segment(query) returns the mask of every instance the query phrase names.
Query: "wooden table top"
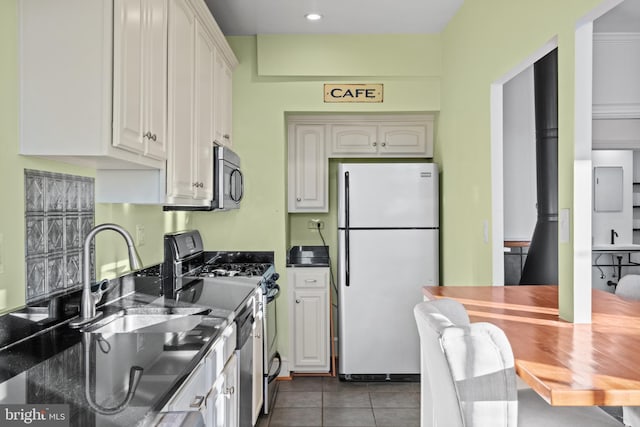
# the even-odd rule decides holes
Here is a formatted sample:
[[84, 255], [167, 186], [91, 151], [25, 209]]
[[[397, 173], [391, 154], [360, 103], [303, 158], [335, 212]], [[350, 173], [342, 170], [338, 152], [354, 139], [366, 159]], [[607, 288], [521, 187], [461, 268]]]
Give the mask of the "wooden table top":
[[515, 359], [515, 368], [518, 375], [550, 404], [560, 406], [640, 406], [640, 301], [629, 301], [600, 290], [593, 290], [592, 309], [592, 324], [574, 324], [560, 319], [558, 313], [558, 288], [554, 286], [502, 286], [456, 287], [423, 287], [426, 298], [450, 297], [460, 302], [466, 307], [472, 322], [490, 322], [503, 329], [511, 344]]

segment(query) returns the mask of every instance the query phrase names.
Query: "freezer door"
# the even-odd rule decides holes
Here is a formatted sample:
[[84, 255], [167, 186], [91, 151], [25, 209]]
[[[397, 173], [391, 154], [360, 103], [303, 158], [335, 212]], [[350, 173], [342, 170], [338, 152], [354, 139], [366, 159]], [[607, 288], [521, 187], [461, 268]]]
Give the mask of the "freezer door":
[[339, 374], [416, 374], [420, 372], [419, 359], [419, 338], [413, 315], [413, 307], [422, 300], [421, 286], [438, 284], [438, 230], [354, 230], [350, 231], [350, 254], [349, 258], [350, 278], [349, 287], [345, 282], [346, 255], [344, 250], [345, 232], [339, 230]]
[[345, 191], [345, 172], [349, 172], [349, 227], [438, 227], [438, 169], [435, 163], [409, 163], [395, 164], [391, 163], [375, 164], [350, 164], [344, 163], [339, 165], [338, 227], [345, 227], [346, 196]]

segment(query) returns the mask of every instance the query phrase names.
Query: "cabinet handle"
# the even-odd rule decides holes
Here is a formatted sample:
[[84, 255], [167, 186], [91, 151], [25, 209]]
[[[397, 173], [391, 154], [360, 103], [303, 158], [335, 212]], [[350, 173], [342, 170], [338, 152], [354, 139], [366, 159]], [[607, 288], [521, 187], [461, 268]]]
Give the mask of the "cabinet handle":
[[155, 142], [157, 139], [157, 138], [156, 134], [153, 134], [150, 138], [151, 140]]
[[230, 135], [228, 134], [224, 134], [223, 137], [224, 139], [228, 140], [230, 139]]
[[387, 146], [386, 145], [386, 142], [382, 142], [381, 145], [383, 147]]
[[189, 406], [192, 408], [198, 408], [201, 406], [205, 399], [205, 396], [197, 395], [190, 404]]
[[373, 147], [375, 147], [377, 146], [377, 142], [373, 142], [372, 146], [373, 144]]
[[143, 138], [146, 138], [151, 139], [152, 134], [150, 133], [152, 132], [147, 131], [147, 132], [143, 134]]
[[259, 333], [256, 333], [255, 336], [256, 339], [260, 339], [261, 337]]
[[305, 279], [305, 283], [315, 283], [318, 281], [315, 279]]
[[232, 386], [226, 388], [224, 393], [222, 394], [228, 398], [230, 398], [235, 392], [235, 388]]
[[300, 199], [302, 198], [298, 197], [295, 199], [299, 202], [302, 200]]
[[300, 299], [296, 299], [295, 301], [298, 305], [301, 301]]

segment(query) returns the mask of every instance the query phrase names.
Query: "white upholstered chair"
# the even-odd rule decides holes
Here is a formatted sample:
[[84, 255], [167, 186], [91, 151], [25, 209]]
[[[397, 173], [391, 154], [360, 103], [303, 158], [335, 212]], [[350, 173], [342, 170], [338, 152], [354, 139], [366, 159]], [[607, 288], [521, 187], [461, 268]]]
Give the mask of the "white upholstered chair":
[[517, 390], [513, 355], [509, 342], [501, 329], [490, 323], [471, 323], [464, 307], [453, 299], [439, 299], [420, 303], [414, 308], [421, 344], [421, 427], [568, 427], [573, 426], [586, 427], [590, 426], [606, 427], [623, 425], [597, 407], [551, 407], [531, 389]]
[[640, 300], [640, 275], [634, 274], [627, 274], [620, 279], [615, 289], [615, 294], [623, 298], [635, 300]]
[[[627, 274], [620, 279], [615, 289], [615, 295], [631, 300], [640, 300], [640, 275], [634, 274]], [[623, 417], [625, 424], [633, 427], [640, 426], [640, 407], [623, 407]]]

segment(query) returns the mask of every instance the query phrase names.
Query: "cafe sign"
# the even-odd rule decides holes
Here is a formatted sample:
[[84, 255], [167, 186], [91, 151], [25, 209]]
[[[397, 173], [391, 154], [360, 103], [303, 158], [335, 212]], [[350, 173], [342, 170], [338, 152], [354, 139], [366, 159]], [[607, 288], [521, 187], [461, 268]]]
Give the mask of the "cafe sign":
[[383, 84], [324, 84], [324, 103], [383, 103]]

